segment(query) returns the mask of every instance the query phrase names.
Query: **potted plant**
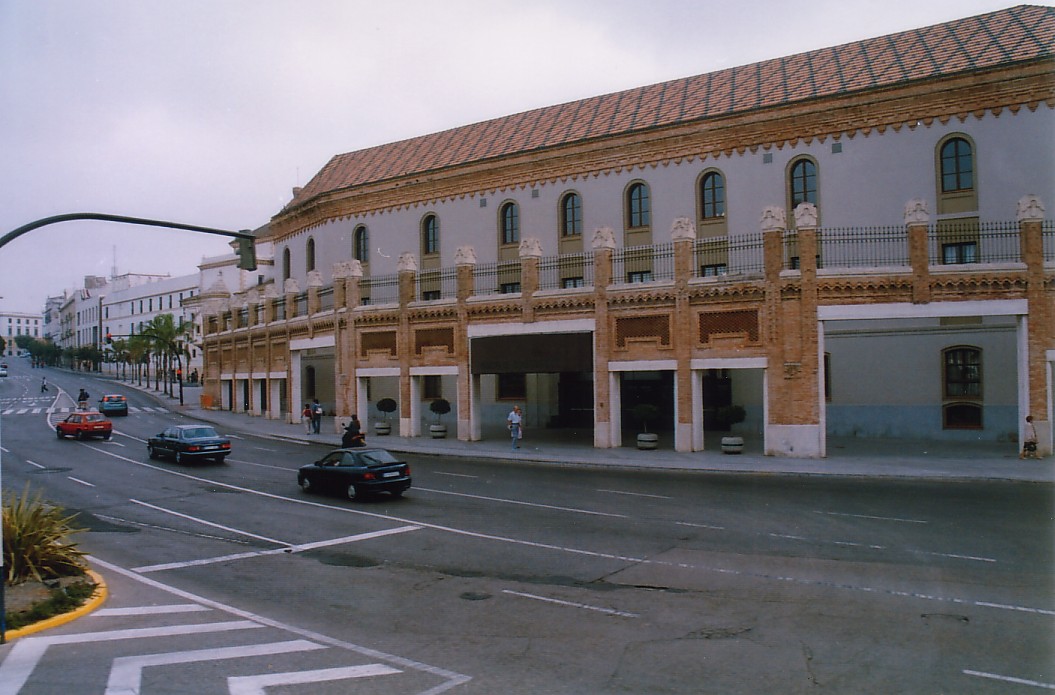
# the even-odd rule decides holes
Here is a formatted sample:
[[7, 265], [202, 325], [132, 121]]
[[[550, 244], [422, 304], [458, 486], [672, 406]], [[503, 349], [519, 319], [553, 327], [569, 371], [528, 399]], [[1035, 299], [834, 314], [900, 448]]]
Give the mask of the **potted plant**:
[[384, 421], [374, 423], [374, 427], [376, 435], [389, 435], [391, 431], [391, 427], [387, 419], [389, 413], [395, 412], [398, 407], [397, 402], [391, 398], [383, 398], [377, 402], [376, 408], [383, 413]]
[[642, 432], [637, 435], [637, 448], [644, 450], [652, 450], [658, 448], [658, 434], [648, 432], [648, 421], [657, 419], [660, 414], [659, 408], [655, 405], [650, 403], [639, 403], [632, 409], [632, 413], [635, 418], [641, 422]]
[[[719, 426], [725, 430], [729, 430], [733, 425], [744, 421], [746, 417], [746, 412], [742, 406], [736, 405], [730, 405], [719, 408], [716, 413], [716, 420]], [[744, 441], [742, 436], [730, 434], [722, 437], [721, 442], [722, 452], [728, 454], [738, 454], [742, 453]]]
[[439, 398], [432, 401], [429, 406], [430, 411], [437, 415], [437, 420], [435, 424], [430, 425], [430, 433], [433, 438], [442, 438], [446, 437], [447, 431], [446, 425], [441, 423], [440, 417], [450, 412], [451, 408], [451, 404], [445, 399]]

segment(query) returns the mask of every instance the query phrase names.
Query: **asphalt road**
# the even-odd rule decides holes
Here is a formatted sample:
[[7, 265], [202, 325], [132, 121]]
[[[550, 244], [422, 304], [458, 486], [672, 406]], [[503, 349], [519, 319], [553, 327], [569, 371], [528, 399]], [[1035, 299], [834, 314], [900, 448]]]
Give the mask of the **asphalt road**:
[[[478, 461], [410, 458], [415, 484], [405, 498], [362, 501], [304, 494], [296, 487], [295, 468], [322, 455], [325, 448], [234, 433], [234, 450], [226, 464], [177, 465], [148, 459], [144, 439], [179, 418], [142, 393], [49, 370], [48, 379], [72, 394], [84, 384], [95, 399], [104, 389], [128, 395], [132, 413], [116, 420], [111, 442], [57, 441], [45, 413], [25, 404], [39, 399], [40, 371], [10, 359], [11, 376], [0, 382], [4, 491], [30, 486], [77, 516], [87, 531], [77, 537], [115, 588], [104, 613], [51, 631], [47, 648], [0, 646], [0, 693], [117, 692], [134, 671], [141, 693], [226, 693], [269, 674], [290, 693], [985, 693], [1036, 692], [1055, 687], [1055, 615], [1051, 486], [1032, 484], [929, 484], [582, 470]], [[165, 610], [170, 598], [197, 609]]]

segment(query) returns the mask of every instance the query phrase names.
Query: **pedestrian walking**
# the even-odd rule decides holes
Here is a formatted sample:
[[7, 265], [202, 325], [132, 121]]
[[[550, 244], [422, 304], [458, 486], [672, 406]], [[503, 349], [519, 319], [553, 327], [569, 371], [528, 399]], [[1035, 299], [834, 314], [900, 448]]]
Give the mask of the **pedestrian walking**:
[[46, 377], [44, 377], [41, 382], [41, 386], [40, 387], [41, 393], [45, 393], [49, 391], [48, 386], [46, 379]]
[[311, 408], [313, 433], [317, 434], [320, 433], [323, 409], [317, 398], [313, 400]]
[[1037, 435], [1032, 415], [1027, 415], [1025, 419], [1024, 435], [1023, 440], [1023, 447], [1019, 457], [1020, 459], [1031, 458], [1039, 458], [1037, 451]]
[[305, 403], [302, 412], [302, 421], [304, 425], [306, 434], [311, 434], [313, 427], [313, 419], [311, 407], [309, 403]]
[[519, 405], [514, 405], [507, 418], [507, 425], [510, 432], [511, 442], [511, 449], [519, 449], [521, 440], [523, 435], [523, 417]]

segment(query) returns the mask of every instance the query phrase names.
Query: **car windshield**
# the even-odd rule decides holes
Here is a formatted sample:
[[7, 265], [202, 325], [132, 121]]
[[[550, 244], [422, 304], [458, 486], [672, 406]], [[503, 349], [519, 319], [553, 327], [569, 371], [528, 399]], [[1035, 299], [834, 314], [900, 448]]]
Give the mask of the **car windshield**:
[[100, 414], [88, 414], [85, 419], [90, 422], [94, 422], [101, 421], [105, 420], [104, 416]]
[[359, 454], [362, 460], [367, 466], [376, 465], [397, 463], [400, 461], [386, 450], [376, 450]]
[[196, 428], [185, 429], [181, 431], [181, 437], [185, 439], [205, 438], [212, 437], [218, 437], [217, 431], [210, 427], [194, 427]]

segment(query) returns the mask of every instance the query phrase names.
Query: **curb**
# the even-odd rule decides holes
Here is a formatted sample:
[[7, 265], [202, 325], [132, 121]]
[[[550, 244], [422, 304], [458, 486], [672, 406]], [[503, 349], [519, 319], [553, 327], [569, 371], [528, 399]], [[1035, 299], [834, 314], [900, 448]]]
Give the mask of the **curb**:
[[7, 631], [5, 636], [8, 643], [12, 640], [66, 624], [91, 613], [100, 607], [108, 597], [108, 588], [103, 577], [89, 568], [86, 572], [96, 584], [96, 589], [86, 602], [72, 611], [58, 615], [18, 629]]

